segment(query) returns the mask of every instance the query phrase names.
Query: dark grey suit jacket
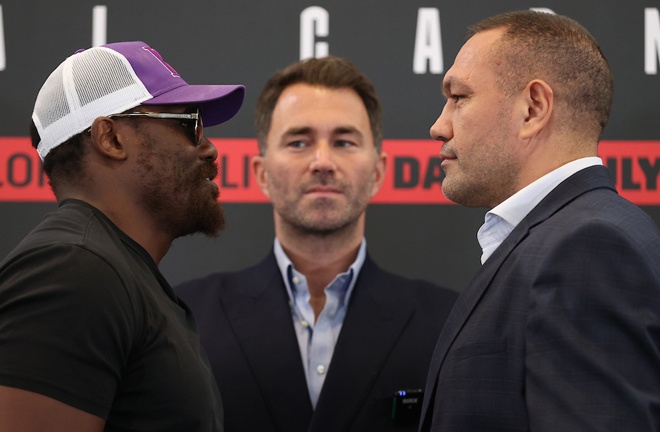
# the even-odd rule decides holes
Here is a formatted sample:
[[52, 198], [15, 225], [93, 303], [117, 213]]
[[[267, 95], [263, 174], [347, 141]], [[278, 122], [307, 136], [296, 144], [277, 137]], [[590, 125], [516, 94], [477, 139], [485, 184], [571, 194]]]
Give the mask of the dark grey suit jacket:
[[460, 295], [441, 334], [431, 363], [422, 415], [422, 431], [536, 431], [560, 432], [587, 431], [654, 431], [660, 429], [660, 232], [654, 222], [638, 208], [616, 194], [606, 168], [599, 166], [584, 169], [564, 181], [533, 209], [486, 262]]
[[324, 385], [315, 410], [311, 406], [285, 286], [272, 251], [263, 261], [255, 266], [238, 272], [218, 273], [180, 285], [174, 289], [182, 300], [191, 307], [197, 320], [201, 341], [207, 352], [223, 398], [226, 432], [302, 432], [387, 431], [416, 430], [418, 426], [396, 427], [391, 419], [392, 397], [395, 391], [402, 389], [423, 388], [435, 342], [457, 295], [454, 291], [436, 286], [428, 282], [408, 280], [380, 269], [368, 256], [358, 277]]

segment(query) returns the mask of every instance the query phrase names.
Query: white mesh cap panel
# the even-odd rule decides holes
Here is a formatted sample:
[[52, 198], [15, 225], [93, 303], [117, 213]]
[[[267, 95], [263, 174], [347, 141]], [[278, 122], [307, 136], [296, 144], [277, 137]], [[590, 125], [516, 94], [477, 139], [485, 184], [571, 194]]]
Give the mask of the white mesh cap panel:
[[153, 97], [141, 82], [128, 62], [122, 55], [113, 50], [102, 47], [97, 47], [76, 54], [66, 59], [47, 79], [37, 97], [33, 114], [33, 119], [41, 138], [38, 148], [38, 152], [42, 160], [50, 150], [75, 135], [90, 127], [96, 117], [118, 113], [134, 107]]
[[[41, 125], [44, 128], [52, 124], [59, 119], [69, 114], [70, 110], [64, 93], [64, 89], [62, 79], [62, 67], [58, 67], [50, 76], [46, 86], [42, 87], [35, 109], [35, 114], [38, 114]], [[50, 106], [43, 107], [46, 103]], [[46, 101], [50, 101], [48, 104]]]

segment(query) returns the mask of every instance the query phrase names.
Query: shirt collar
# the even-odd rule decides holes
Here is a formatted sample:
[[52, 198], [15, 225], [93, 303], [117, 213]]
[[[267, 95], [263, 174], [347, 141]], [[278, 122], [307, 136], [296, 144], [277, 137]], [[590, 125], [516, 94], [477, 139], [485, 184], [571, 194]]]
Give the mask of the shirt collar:
[[[293, 264], [284, 251], [278, 238], [275, 236], [274, 245], [274, 253], [278, 267], [284, 281], [290, 302], [295, 303], [295, 297], [293, 293], [293, 289], [290, 282], [290, 271], [292, 275], [296, 271]], [[346, 272], [338, 274], [337, 277], [344, 275], [350, 275], [350, 280], [344, 294], [343, 304], [347, 305], [356, 282], [357, 278], [366, 258], [366, 239], [363, 237], [356, 259]]]
[[581, 170], [594, 165], [602, 165], [602, 160], [598, 157], [585, 157], [567, 163], [534, 181], [486, 213], [485, 221], [478, 232], [477, 237], [482, 249], [481, 261], [483, 264], [493, 252], [534, 207], [556, 187], [567, 178]]

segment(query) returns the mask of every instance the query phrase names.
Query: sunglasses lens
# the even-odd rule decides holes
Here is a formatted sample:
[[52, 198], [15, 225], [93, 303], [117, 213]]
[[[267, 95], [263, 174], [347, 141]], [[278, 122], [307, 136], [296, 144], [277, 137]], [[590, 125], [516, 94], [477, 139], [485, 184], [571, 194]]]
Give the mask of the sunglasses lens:
[[195, 130], [196, 142], [198, 145], [201, 141], [203, 136], [203, 121], [201, 116], [198, 112], [198, 117], [196, 122], [195, 123]]
[[198, 112], [198, 119], [188, 119], [181, 122], [186, 134], [189, 138], [195, 145], [199, 145], [201, 141], [203, 134], [203, 126], [201, 117]]

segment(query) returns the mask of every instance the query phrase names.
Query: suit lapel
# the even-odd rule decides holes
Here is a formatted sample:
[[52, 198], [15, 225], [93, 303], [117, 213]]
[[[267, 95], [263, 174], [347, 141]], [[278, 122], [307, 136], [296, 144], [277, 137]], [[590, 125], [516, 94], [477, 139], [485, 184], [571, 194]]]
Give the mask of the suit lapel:
[[421, 417], [423, 426], [420, 430], [425, 430], [431, 419], [426, 417], [429, 406], [433, 403], [440, 369], [449, 349], [478, 302], [489, 286], [493, 278], [511, 252], [528, 234], [533, 227], [547, 219], [553, 214], [580, 195], [593, 189], [602, 188], [614, 189], [607, 169], [602, 166], [594, 166], [579, 171], [564, 181], [553, 190], [525, 217], [477, 272], [459, 296], [450, 314], [440, 335], [432, 358], [425, 390], [426, 397], [423, 403]]
[[433, 402], [436, 396], [437, 381], [442, 364], [451, 345], [479, 300], [483, 295], [500, 266], [516, 245], [527, 233], [527, 229], [520, 225], [515, 228], [500, 246], [478, 271], [460, 294], [449, 315], [441, 332], [432, 357], [425, 389], [425, 396], [422, 407], [421, 416], [422, 430], [427, 430], [427, 426], [431, 419], [426, 417], [428, 408]]
[[272, 251], [263, 262], [249, 270], [250, 274], [245, 278], [240, 278], [242, 286], [235, 286], [223, 305], [226, 311], [233, 330], [261, 391], [274, 421], [280, 431], [299, 431], [306, 430], [312, 411], [299, 349], [292, 321], [287, 293]]
[[[398, 299], [392, 295], [382, 295], [383, 291], [391, 289], [381, 271], [368, 255], [353, 292], [347, 314], [333, 354], [331, 365], [314, 413], [310, 430], [319, 431], [331, 431], [348, 430], [368, 396], [391, 348], [408, 322], [412, 312], [412, 305], [402, 296]], [[353, 411], [340, 408], [339, 402], [343, 407], [354, 407]], [[369, 353], [366, 355], [356, 355], [356, 353]]]

